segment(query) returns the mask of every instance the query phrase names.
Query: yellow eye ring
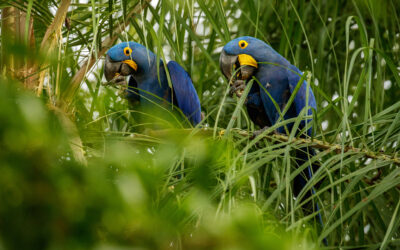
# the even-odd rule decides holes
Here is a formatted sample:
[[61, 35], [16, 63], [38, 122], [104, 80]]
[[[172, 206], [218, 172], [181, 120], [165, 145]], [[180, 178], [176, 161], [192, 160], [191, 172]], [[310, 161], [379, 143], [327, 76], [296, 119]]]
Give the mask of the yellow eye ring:
[[245, 40], [240, 40], [238, 44], [241, 49], [245, 49], [248, 45], [248, 41], [247, 43]]
[[128, 47], [125, 47], [124, 49], [124, 53], [127, 57], [128, 56], [132, 53], [132, 49]]

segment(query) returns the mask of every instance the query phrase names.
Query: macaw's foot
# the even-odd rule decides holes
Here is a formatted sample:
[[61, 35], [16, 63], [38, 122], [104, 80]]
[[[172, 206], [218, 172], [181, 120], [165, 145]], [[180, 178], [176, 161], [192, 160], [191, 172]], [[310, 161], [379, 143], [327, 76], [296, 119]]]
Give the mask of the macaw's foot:
[[[267, 127], [266, 125], [265, 127], [259, 130], [254, 131], [251, 137], [249, 138], [252, 139], [253, 139], [265, 132], [268, 128], [269, 129], [268, 125]], [[273, 133], [272, 131], [271, 133]]]
[[112, 80], [108, 82], [103, 84], [103, 86], [111, 86], [117, 88], [118, 88], [119, 85], [118, 97], [119, 96], [122, 98], [126, 98], [127, 94], [127, 84], [126, 77], [121, 75], [117, 75], [119, 76], [115, 76]]
[[121, 75], [119, 75], [115, 77], [110, 81], [102, 85], [109, 86], [127, 86], [127, 84], [126, 77]]
[[235, 94], [239, 97], [241, 97], [246, 86], [245, 81], [246, 80], [235, 80], [231, 86], [229, 94], [231, 95]]
[[128, 94], [129, 94], [126, 87], [125, 86], [121, 86], [121, 87], [118, 91], [118, 96], [119, 96], [124, 99], [127, 99]]
[[202, 110], [201, 115], [201, 121], [203, 121], [204, 120], [206, 116], [204, 112]]

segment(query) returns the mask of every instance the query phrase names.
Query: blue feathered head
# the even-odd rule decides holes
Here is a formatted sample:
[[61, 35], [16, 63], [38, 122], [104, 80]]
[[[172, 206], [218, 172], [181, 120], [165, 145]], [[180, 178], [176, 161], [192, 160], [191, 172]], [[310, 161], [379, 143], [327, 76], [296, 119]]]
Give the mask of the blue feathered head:
[[138, 43], [134, 42], [123, 42], [114, 46], [108, 50], [106, 57], [104, 69], [104, 73], [106, 77], [107, 81], [109, 81], [117, 75], [123, 75], [125, 76], [133, 74], [139, 74], [148, 71], [152, 67], [156, 57], [152, 52], [142, 45]]
[[222, 50], [220, 58], [220, 64], [221, 70], [225, 76], [229, 79], [231, 78], [233, 70], [237, 70], [240, 66], [239, 72], [243, 80], [249, 78], [260, 67], [259, 63], [270, 62], [274, 63], [282, 60], [286, 61], [283, 57], [278, 54], [274, 49], [264, 42], [260, 40], [253, 37], [248, 36], [244, 36], [232, 40], [225, 45]]

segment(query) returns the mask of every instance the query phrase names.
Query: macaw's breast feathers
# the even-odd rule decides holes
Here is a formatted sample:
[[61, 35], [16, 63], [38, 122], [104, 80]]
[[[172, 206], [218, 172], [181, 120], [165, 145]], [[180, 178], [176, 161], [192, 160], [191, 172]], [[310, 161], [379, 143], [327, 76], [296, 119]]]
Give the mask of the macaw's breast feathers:
[[178, 63], [174, 61], [170, 61], [167, 65], [173, 87], [174, 93], [174, 97], [178, 103], [178, 107], [182, 110], [183, 114], [191, 121], [193, 125], [200, 123], [201, 119], [201, 108], [199, 99], [196, 91], [194, 87], [191, 79], [189, 75]]

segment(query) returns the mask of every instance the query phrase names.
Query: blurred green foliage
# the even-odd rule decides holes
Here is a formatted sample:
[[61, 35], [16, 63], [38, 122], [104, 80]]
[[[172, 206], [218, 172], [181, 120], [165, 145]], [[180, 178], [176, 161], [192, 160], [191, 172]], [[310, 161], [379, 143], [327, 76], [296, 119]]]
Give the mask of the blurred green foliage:
[[[99, 1], [71, 0], [58, 36], [49, 36], [55, 40], [53, 50], [41, 49], [44, 35], [56, 18], [59, 6], [69, 0], [0, 0], [1, 15], [0, 112], [0, 248], [13, 249], [35, 248], [40, 249], [134, 248], [161, 249], [309, 249], [321, 247], [324, 237], [331, 248], [351, 249], [356, 248], [383, 249], [399, 247], [400, 171], [398, 153], [400, 146], [400, 64], [400, 0], [354, 0], [264, 0], [231, 1], [227, 0], [173, 0], [151, 1], [103, 0]], [[306, 187], [309, 191], [314, 183], [323, 182], [311, 198], [320, 205], [324, 225], [322, 229], [302, 211], [301, 196], [293, 199], [291, 183], [296, 174], [308, 166], [297, 166], [293, 152], [316, 143], [280, 140], [270, 136], [250, 140], [246, 134], [258, 129], [250, 121], [239, 99], [227, 95], [228, 85], [218, 67], [219, 52], [229, 39], [249, 34], [265, 41], [300, 69], [310, 73], [310, 82], [317, 99], [318, 110], [314, 117], [315, 139], [321, 140], [330, 149], [320, 150], [310, 161], [322, 166]], [[200, 98], [206, 117], [200, 128], [182, 129], [183, 125], [169, 111], [162, 115], [150, 111], [143, 115], [149, 118], [140, 122], [137, 118], [138, 110], [132, 110], [118, 93], [118, 89], [103, 86], [103, 52], [115, 42], [133, 40], [145, 45], [165, 61], [176, 60], [190, 73]], [[32, 22], [32, 38], [23, 32], [29, 23], [23, 17], [29, 12]], [[29, 85], [30, 76], [36, 77], [42, 72], [46, 72], [41, 83]], [[83, 77], [76, 84], [72, 83], [81, 72]], [[86, 67], [86, 61], [93, 62], [93, 66]]]
[[[56, 113], [48, 110], [42, 100], [16, 88], [19, 83], [3, 80], [0, 85], [0, 192], [0, 243], [8, 249], [85, 249], [90, 248], [115, 249], [133, 246], [146, 249], [167, 249], [179, 247], [185, 249], [251, 249], [290, 249], [294, 244], [290, 237], [272, 216], [262, 212], [247, 199], [240, 201], [237, 208], [228, 216], [225, 212], [217, 211], [217, 203], [212, 194], [217, 178], [215, 169], [210, 168], [221, 163], [218, 152], [225, 149], [221, 143], [217, 143], [194, 137], [183, 142], [177, 138], [172, 138], [155, 149], [122, 141], [116, 141], [111, 138], [106, 139], [106, 151], [103, 157], [91, 157], [87, 167], [77, 163], [73, 158], [62, 123]], [[173, 185], [170, 180], [182, 178], [168, 173], [182, 151], [188, 152], [185, 161], [192, 170], [184, 182]], [[302, 249], [309, 249], [308, 242], [303, 242]]]

